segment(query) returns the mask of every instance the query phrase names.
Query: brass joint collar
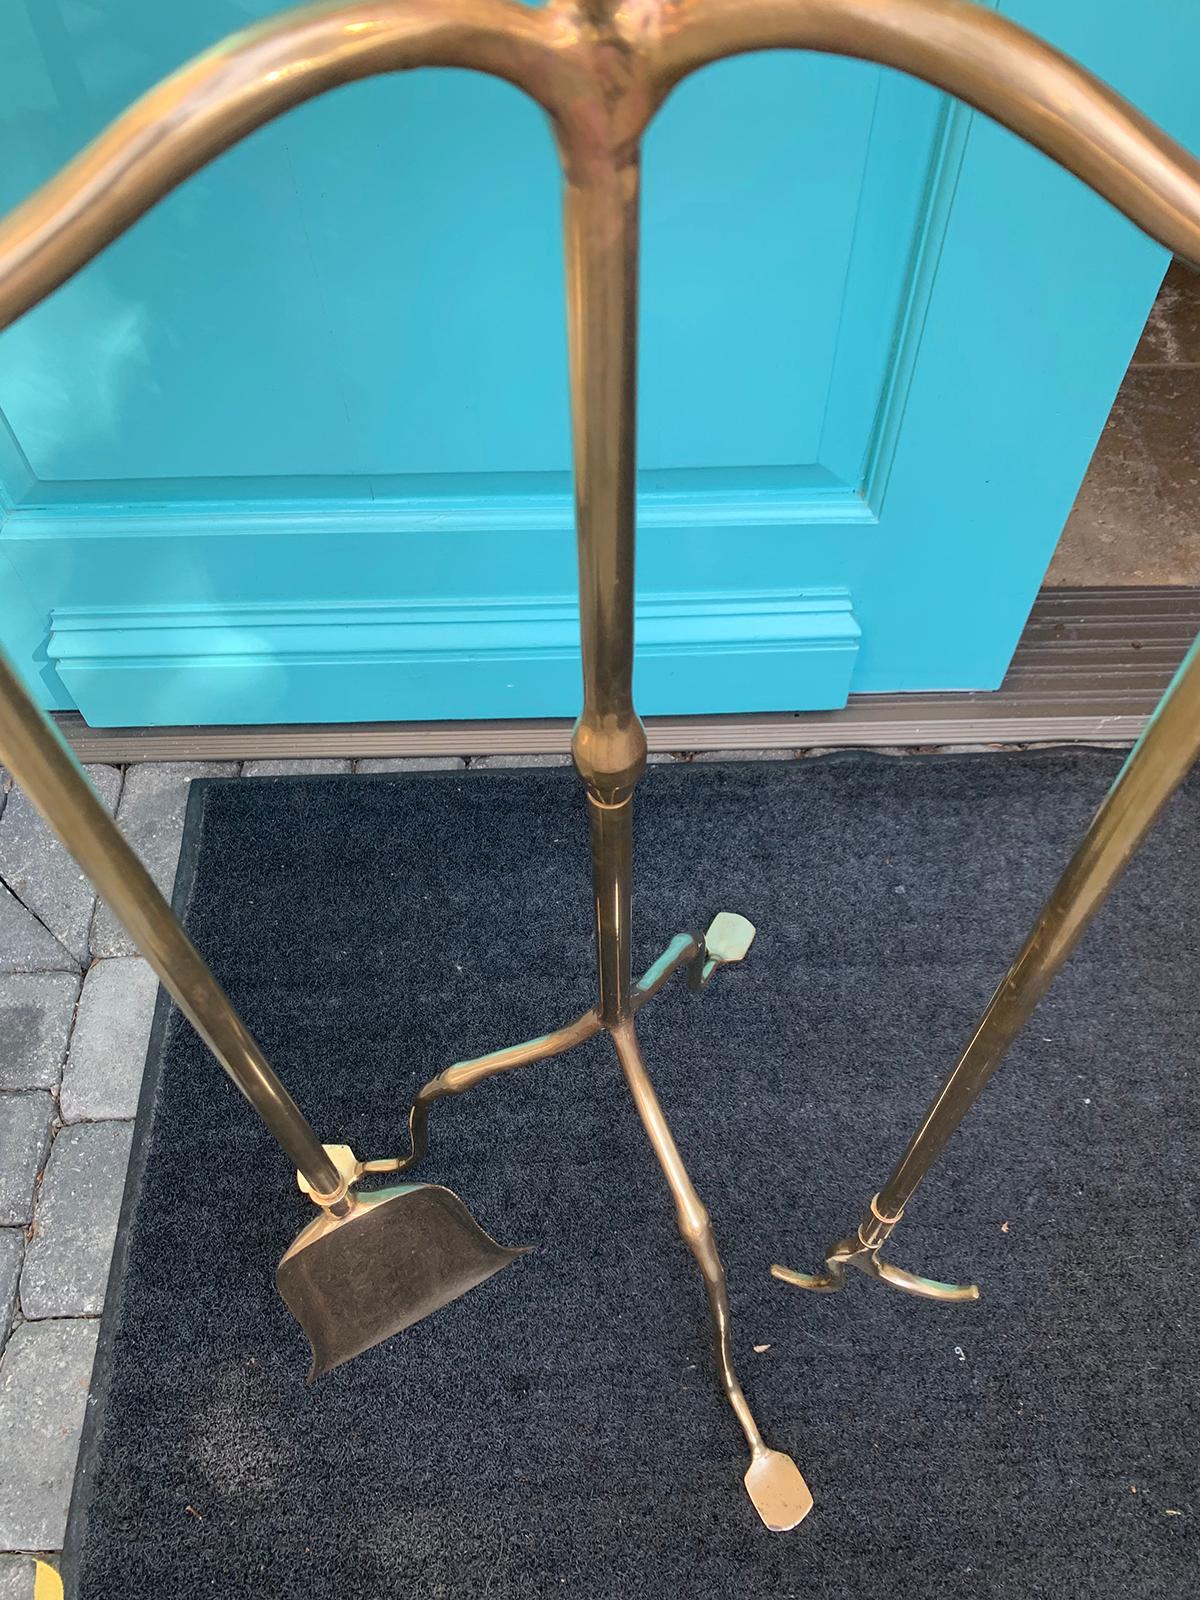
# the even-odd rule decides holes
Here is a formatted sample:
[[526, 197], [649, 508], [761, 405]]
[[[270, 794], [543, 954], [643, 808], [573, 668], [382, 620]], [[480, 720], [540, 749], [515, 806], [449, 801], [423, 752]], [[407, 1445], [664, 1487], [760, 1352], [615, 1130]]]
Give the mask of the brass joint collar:
[[340, 1175], [339, 1185], [336, 1190], [328, 1194], [322, 1193], [314, 1189], [309, 1189], [310, 1198], [322, 1209], [329, 1209], [346, 1199], [350, 1186], [348, 1180], [344, 1175]]
[[589, 790], [588, 797], [590, 804], [600, 811], [619, 811], [629, 804], [632, 799], [632, 790], [628, 790], [621, 793], [615, 798], [606, 798], [596, 792]]
[[868, 1214], [859, 1225], [858, 1234], [859, 1240], [865, 1248], [874, 1249], [883, 1244], [903, 1215], [902, 1210], [893, 1216], [887, 1216], [879, 1208], [879, 1197], [877, 1193], [871, 1198]]

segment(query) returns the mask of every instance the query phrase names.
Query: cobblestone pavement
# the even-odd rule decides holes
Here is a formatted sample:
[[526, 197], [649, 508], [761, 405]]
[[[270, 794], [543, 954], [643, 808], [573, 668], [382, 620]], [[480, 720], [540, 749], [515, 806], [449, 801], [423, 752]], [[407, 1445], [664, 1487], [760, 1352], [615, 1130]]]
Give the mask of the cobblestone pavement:
[[[0, 768], [0, 1600], [25, 1600], [32, 1595], [32, 1553], [56, 1559], [61, 1548], [155, 997], [156, 979], [6, 773]], [[269, 776], [349, 771], [346, 761], [270, 761], [235, 764], [164, 763], [87, 769], [97, 790], [163, 889], [169, 894], [179, 853], [189, 782], [198, 776]], [[353, 769], [364, 773], [464, 768], [464, 759], [362, 759]], [[565, 765], [568, 757], [473, 757], [471, 766]], [[796, 759], [807, 751], [739, 751], [736, 758]], [[679, 754], [654, 760], [692, 760]]]

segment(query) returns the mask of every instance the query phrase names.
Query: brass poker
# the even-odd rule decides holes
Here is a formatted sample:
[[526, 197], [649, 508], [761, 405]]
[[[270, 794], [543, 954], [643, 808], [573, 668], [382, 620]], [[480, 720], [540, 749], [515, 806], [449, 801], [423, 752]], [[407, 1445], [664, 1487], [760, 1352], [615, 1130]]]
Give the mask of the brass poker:
[[953, 1285], [915, 1275], [881, 1258], [880, 1252], [919, 1186], [982, 1091], [1165, 806], [1200, 754], [1200, 639], [1188, 653], [1031, 928], [1023, 946], [988, 1003], [959, 1060], [945, 1078], [914, 1135], [879, 1193], [872, 1197], [856, 1232], [828, 1248], [824, 1270], [808, 1274], [775, 1264], [770, 1272], [785, 1283], [823, 1293], [842, 1288], [847, 1265], [890, 1286], [921, 1297], [949, 1301], [977, 1300], [976, 1285]]

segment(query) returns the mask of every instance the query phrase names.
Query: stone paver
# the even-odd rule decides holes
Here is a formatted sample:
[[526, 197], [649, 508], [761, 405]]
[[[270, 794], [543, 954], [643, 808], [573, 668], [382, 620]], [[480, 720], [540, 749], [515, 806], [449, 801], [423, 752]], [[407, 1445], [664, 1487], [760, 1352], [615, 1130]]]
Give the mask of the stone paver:
[[[95, 897], [91, 884], [59, 841], [55, 838], [20, 788], [13, 790], [0, 822], [0, 878], [81, 964], [87, 960], [88, 936]], [[110, 814], [114, 811], [121, 786], [120, 770], [112, 766], [95, 765], [84, 768]]]
[[6, 886], [0, 883], [0, 972], [26, 972], [64, 970], [76, 971], [79, 964], [65, 948], [13, 895]]
[[157, 979], [149, 965], [137, 956], [94, 962], [84, 981], [60, 1093], [60, 1112], [64, 1123], [101, 1119], [131, 1119], [135, 1115], [157, 991]]
[[0, 1549], [38, 1551], [61, 1549], [98, 1331], [98, 1322], [92, 1318], [42, 1322], [23, 1322], [15, 1329], [0, 1360]]
[[351, 769], [350, 759], [318, 758], [295, 758], [291, 759], [267, 759], [248, 761], [243, 765], [243, 776], [252, 777], [318, 775], [332, 775], [349, 773]]
[[25, 1225], [32, 1219], [35, 1182], [50, 1142], [50, 1129], [55, 1107], [52, 1097], [44, 1091], [0, 1094], [0, 1226]]
[[22, 1555], [0, 1555], [0, 1600], [33, 1600], [34, 1590], [34, 1563], [32, 1558]]
[[5, 974], [0, 977], [0, 1090], [58, 1087], [79, 988], [79, 979], [71, 972]]
[[[128, 767], [117, 813], [117, 821], [164, 894], [170, 898], [181, 843], [189, 783], [193, 778], [235, 776], [238, 769], [236, 763], [145, 763]], [[109, 908], [102, 901], [97, 905], [91, 928], [90, 945], [92, 956], [119, 956], [135, 954], [132, 943]]]
[[100, 1122], [64, 1127], [55, 1140], [43, 1176], [21, 1277], [20, 1296], [23, 1317], [33, 1319], [99, 1314], [103, 1306], [132, 1136], [131, 1122]]
[[464, 758], [456, 756], [426, 755], [422, 756], [383, 758], [361, 758], [357, 763], [357, 771], [361, 773], [414, 773], [447, 770], [463, 770], [466, 765]]
[[571, 754], [564, 752], [549, 753], [492, 755], [472, 758], [471, 765], [472, 769], [518, 768], [529, 767], [566, 767], [572, 764]]
[[0, 1228], [0, 1351], [2, 1351], [11, 1326], [24, 1247], [24, 1231], [18, 1227]]

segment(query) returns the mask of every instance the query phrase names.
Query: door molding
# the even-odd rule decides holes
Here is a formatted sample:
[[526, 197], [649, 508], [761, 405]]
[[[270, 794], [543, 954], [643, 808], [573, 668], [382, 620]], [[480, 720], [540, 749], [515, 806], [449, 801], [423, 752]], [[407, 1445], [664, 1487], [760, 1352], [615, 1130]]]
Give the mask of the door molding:
[[[299, 702], [312, 708], [317, 721], [452, 717], [463, 705], [486, 717], [569, 715], [578, 699], [578, 606], [573, 594], [498, 601], [302, 602], [291, 604], [55, 608], [52, 617], [48, 655], [85, 718], [95, 726], [204, 722], [259, 723]], [[701, 707], [733, 712], [744, 703], [746, 677], [765, 675], [776, 688], [776, 710], [795, 704], [798, 684], [814, 709], [845, 705], [861, 633], [845, 590], [733, 592], [649, 596], [638, 605], [638, 701], [650, 714], [685, 714]]]

